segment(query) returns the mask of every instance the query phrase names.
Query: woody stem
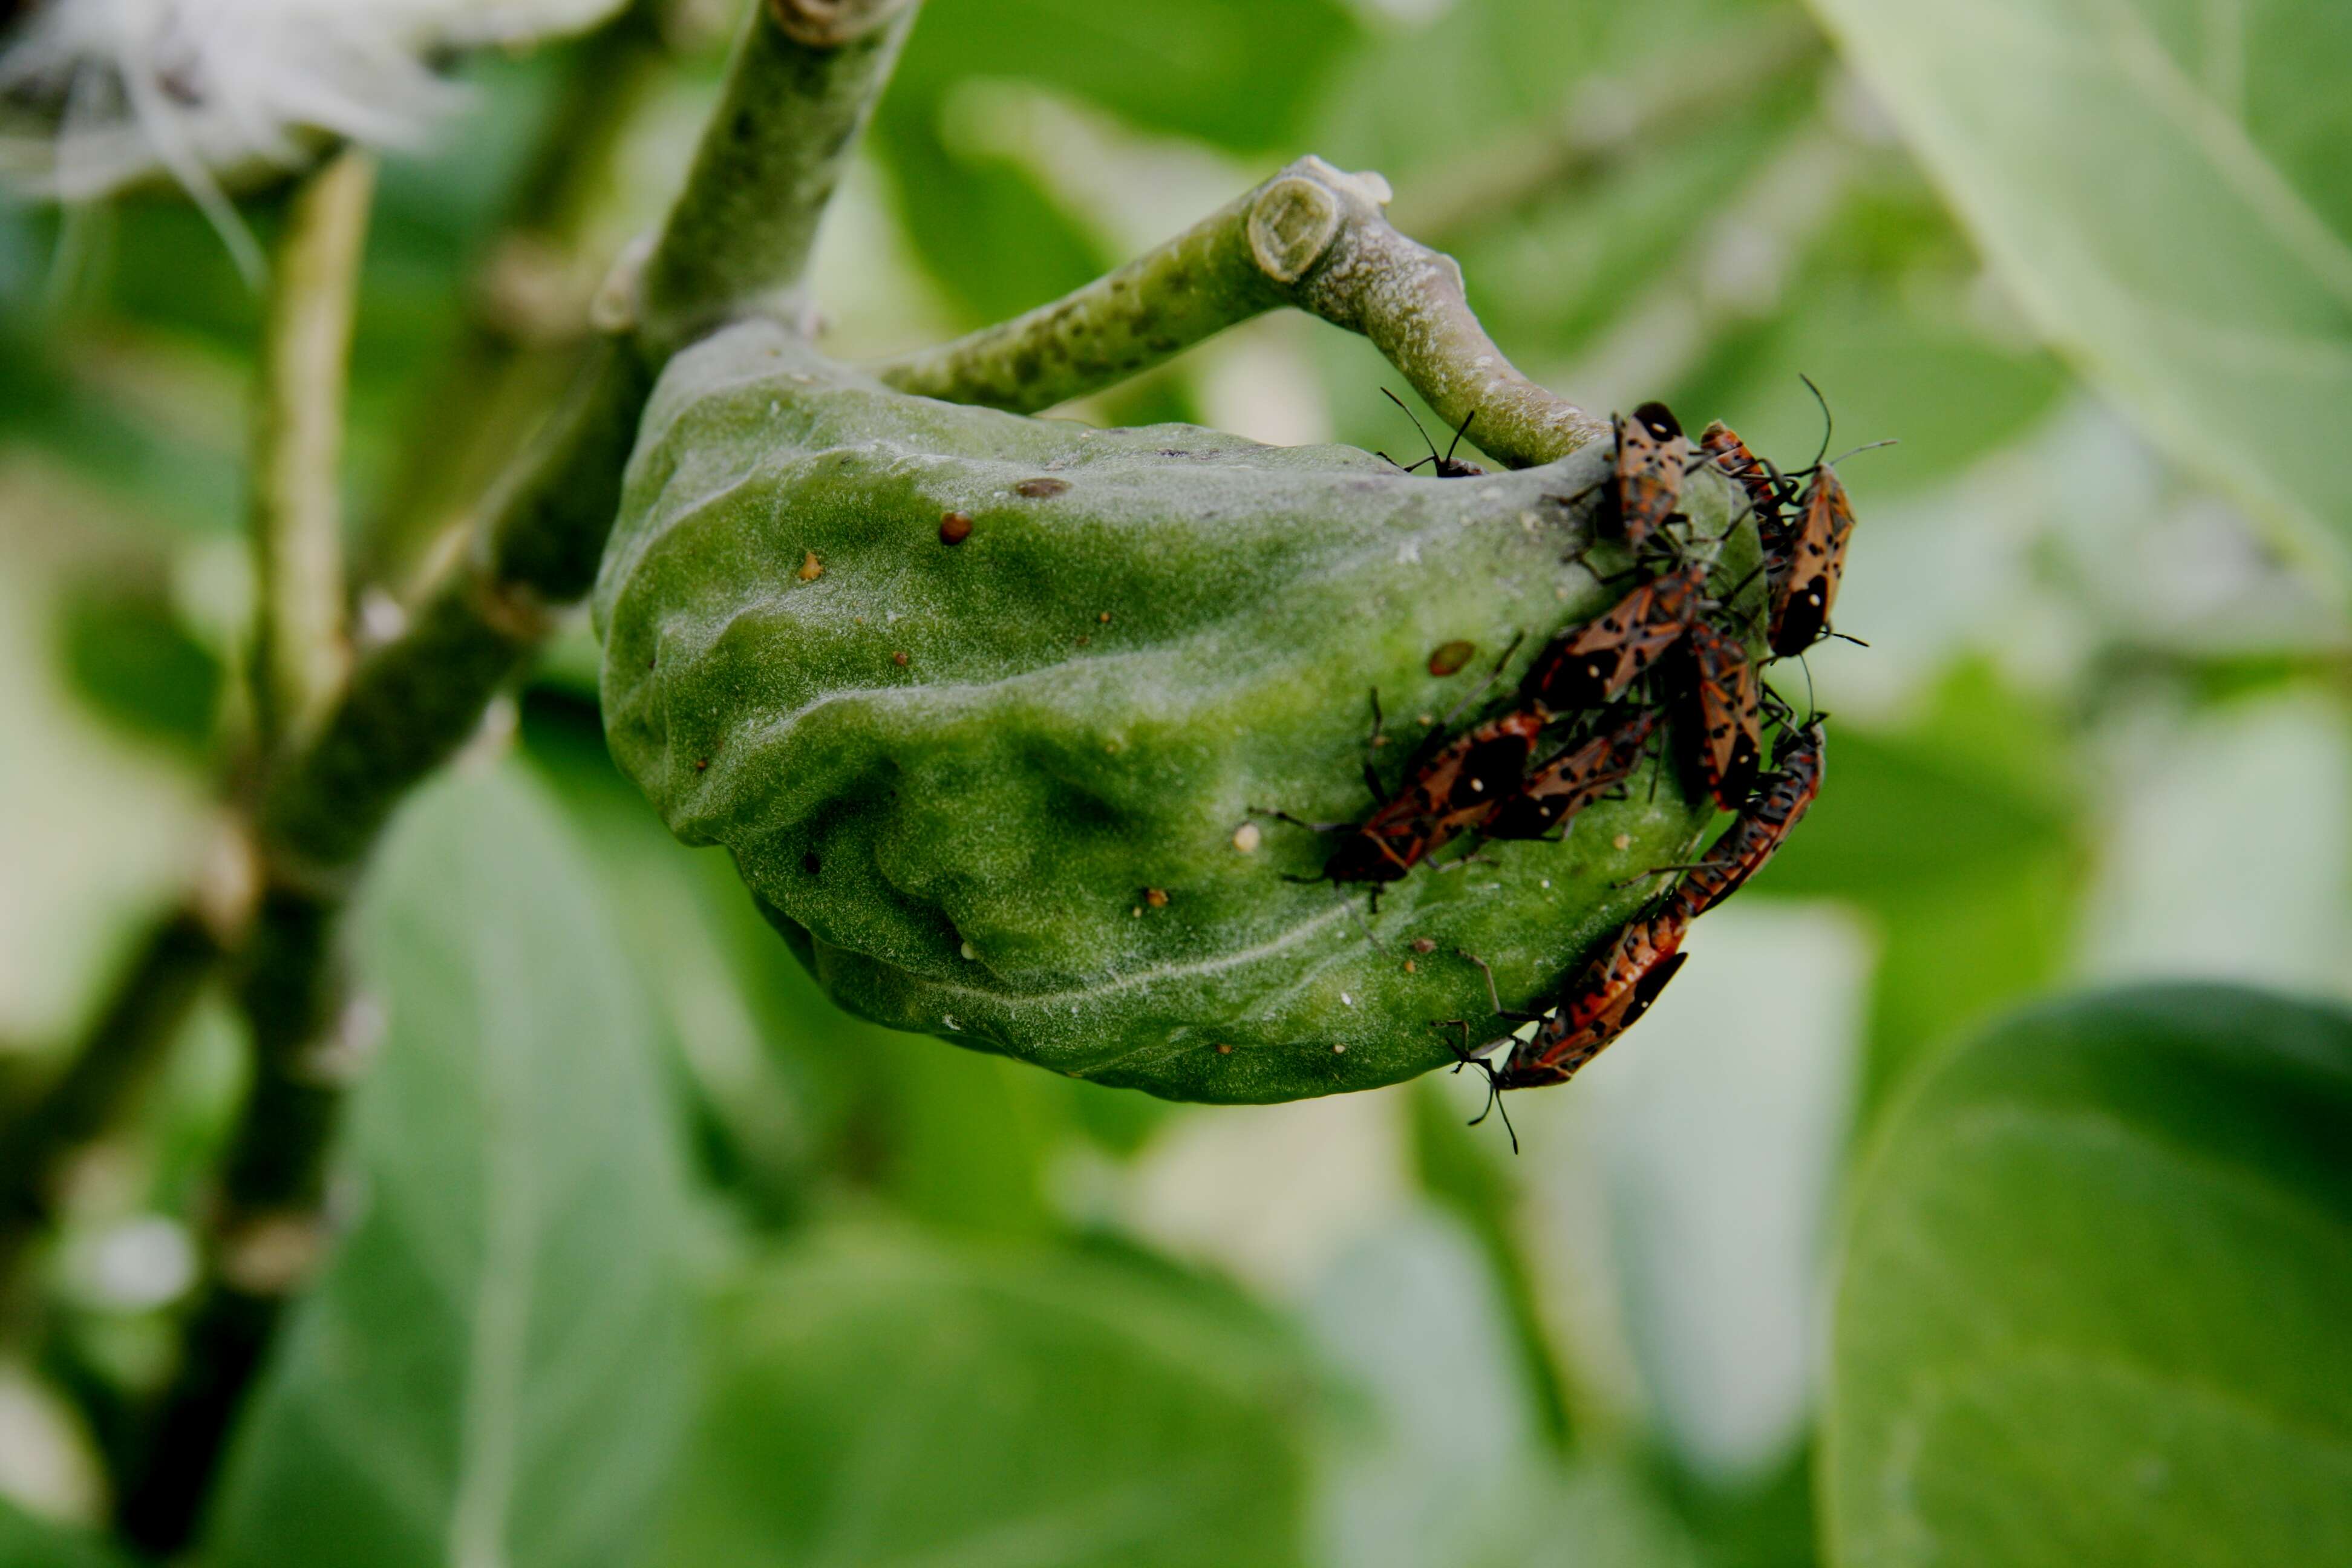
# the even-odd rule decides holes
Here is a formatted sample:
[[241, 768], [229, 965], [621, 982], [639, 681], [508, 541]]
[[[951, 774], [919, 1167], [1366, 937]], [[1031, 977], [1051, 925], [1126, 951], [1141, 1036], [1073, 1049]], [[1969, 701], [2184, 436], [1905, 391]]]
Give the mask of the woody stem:
[[1606, 424], [1528, 379], [1512, 366], [1468, 307], [1457, 264], [1398, 232], [1382, 216], [1389, 187], [1377, 174], [1348, 174], [1310, 155], [1154, 250], [1062, 300], [955, 341], [878, 366], [880, 378], [905, 392], [1026, 412], [1045, 408], [1123, 380], [1238, 322], [1281, 305], [1296, 307], [1370, 338], [1451, 427], [1475, 418], [1474, 438], [1484, 450], [1517, 468], [1552, 461], [1606, 433]]

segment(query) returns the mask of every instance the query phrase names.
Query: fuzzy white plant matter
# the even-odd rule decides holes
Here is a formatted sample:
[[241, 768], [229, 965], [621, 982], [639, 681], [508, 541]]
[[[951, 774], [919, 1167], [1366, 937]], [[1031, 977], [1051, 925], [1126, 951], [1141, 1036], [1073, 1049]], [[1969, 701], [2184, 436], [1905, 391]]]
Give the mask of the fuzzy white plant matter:
[[339, 138], [381, 148], [412, 146], [464, 97], [434, 69], [451, 51], [490, 43], [517, 45], [591, 26], [617, 9], [622, 0], [47, 0], [0, 55], [0, 174], [26, 194], [69, 202], [89, 200], [163, 178], [177, 184], [200, 204], [248, 268], [252, 249], [222, 193], [306, 163], [325, 144]]

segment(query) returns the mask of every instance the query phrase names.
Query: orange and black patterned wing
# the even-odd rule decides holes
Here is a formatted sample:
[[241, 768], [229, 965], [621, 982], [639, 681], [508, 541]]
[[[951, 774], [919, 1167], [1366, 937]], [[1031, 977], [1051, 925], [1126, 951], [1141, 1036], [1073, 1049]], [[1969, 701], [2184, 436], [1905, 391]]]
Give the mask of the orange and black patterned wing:
[[1769, 642], [1773, 652], [1785, 658], [1801, 653], [1827, 634], [1854, 521], [1848, 493], [1832, 468], [1825, 465], [1818, 468], [1803, 493], [1782, 572], [1772, 584]]
[[1704, 621], [1693, 625], [1688, 636], [1695, 673], [1693, 699], [1698, 722], [1698, 758], [1701, 773], [1713, 798], [1725, 809], [1739, 810], [1754, 789], [1762, 763], [1758, 688], [1754, 670], [1744, 647], [1735, 639]]
[[1499, 1089], [1532, 1088], [1565, 1082], [1644, 1015], [1687, 957], [1678, 951], [1688, 923], [1678, 912], [1671, 911], [1635, 921], [1622, 929], [1534, 1035], [1515, 1046], [1495, 1079]]
[[1536, 839], [1573, 822], [1575, 816], [1632, 774], [1646, 753], [1647, 741], [1660, 721], [1656, 710], [1644, 708], [1622, 723], [1555, 756], [1538, 767], [1496, 811], [1483, 829], [1489, 837], [1508, 840]]
[[1719, 420], [1710, 424], [1701, 435], [1700, 448], [1711, 465], [1743, 489], [1758, 523], [1759, 536], [1769, 560], [1786, 545], [1786, 518], [1781, 483], [1771, 467], [1756, 455], [1731, 428]]
[[1786, 733], [1776, 750], [1776, 767], [1738, 816], [1676, 888], [1669, 909], [1685, 921], [1696, 919], [1731, 896], [1770, 859], [1818, 796], [1825, 766], [1825, 734], [1819, 721]]
[[1521, 689], [1524, 700], [1549, 712], [1566, 712], [1603, 706], [1616, 698], [1686, 634], [1697, 612], [1697, 584], [1704, 580], [1703, 567], [1666, 574], [1636, 587], [1599, 617], [1556, 638], [1537, 659]]
[[1614, 510], [1626, 545], [1638, 552], [1679, 506], [1689, 444], [1674, 415], [1663, 404], [1648, 403], [1615, 422], [1617, 444], [1613, 473]]

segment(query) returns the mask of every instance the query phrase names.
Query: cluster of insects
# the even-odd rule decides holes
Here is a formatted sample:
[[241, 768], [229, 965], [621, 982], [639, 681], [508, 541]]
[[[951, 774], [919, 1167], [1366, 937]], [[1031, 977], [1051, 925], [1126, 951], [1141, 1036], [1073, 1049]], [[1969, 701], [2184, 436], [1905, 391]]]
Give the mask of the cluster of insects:
[[[1563, 839], [1587, 806], [1621, 795], [1654, 750], [1663, 766], [1669, 718], [1710, 798], [1736, 818], [1696, 863], [1655, 868], [1636, 880], [1670, 879], [1545, 1008], [1528, 1015], [1504, 1009], [1486, 972], [1496, 1016], [1535, 1027], [1472, 1047], [1468, 1020], [1445, 1021], [1460, 1064], [1486, 1074], [1492, 1110], [1503, 1091], [1565, 1082], [1647, 1011], [1685, 961], [1681, 946], [1691, 922], [1735, 892], [1771, 858], [1818, 795], [1826, 738], [1822, 716], [1800, 717], [1764, 685], [1749, 647], [1760, 637], [1769, 658], [1796, 658], [1828, 636], [1854, 513], [1832, 461], [1783, 474], [1718, 421], [1692, 443], [1667, 407], [1653, 402], [1615, 421], [1615, 452], [1596, 513], [1598, 533], [1619, 542], [1633, 563], [1617, 581], [1632, 584], [1601, 614], [1554, 637], [1539, 652], [1504, 711], [1457, 730], [1452, 714], [1414, 752], [1397, 788], [1385, 790], [1368, 757], [1363, 774], [1376, 804], [1360, 822], [1297, 825], [1340, 836], [1318, 880], [1380, 887], [1404, 879], [1457, 839]], [[1698, 538], [1680, 506], [1686, 477], [1708, 467], [1734, 483], [1756, 522], [1764, 560], [1746, 580], [1717, 591], [1719, 538]], [[1467, 477], [1480, 470], [1431, 448], [1440, 477]], [[1759, 573], [1767, 584], [1760, 610], [1743, 613], [1738, 604]], [[1490, 687], [1517, 649], [1515, 641], [1486, 680]], [[1373, 745], [1382, 739], [1375, 693]], [[1764, 742], [1777, 726], [1768, 772]]]

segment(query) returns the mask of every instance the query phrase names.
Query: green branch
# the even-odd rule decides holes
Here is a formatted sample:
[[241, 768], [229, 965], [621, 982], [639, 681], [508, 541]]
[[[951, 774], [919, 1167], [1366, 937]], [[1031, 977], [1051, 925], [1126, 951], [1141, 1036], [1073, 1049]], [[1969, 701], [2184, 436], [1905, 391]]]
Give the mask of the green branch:
[[399, 461], [360, 541], [355, 580], [395, 593], [415, 582], [436, 543], [468, 522], [547, 406], [570, 384], [600, 336], [591, 321], [591, 302], [614, 258], [616, 219], [629, 205], [638, 177], [633, 162], [640, 130], [677, 63], [656, 3], [635, 0], [619, 17], [571, 50], [555, 105], [539, 129], [500, 229], [464, 291], [467, 308], [454, 344], [415, 403]]
[[749, 29], [731, 66], [728, 87], [705, 135], [681, 195], [645, 266], [638, 304], [639, 342], [656, 363], [720, 324], [755, 313], [794, 321], [803, 314], [802, 283], [817, 229], [919, 8], [919, 0], [766, 0], [761, 18]]
[[66, 1069], [10, 1121], [0, 1138], [0, 1284], [11, 1283], [27, 1246], [56, 1220], [57, 1186], [70, 1160], [110, 1126], [173, 1041], [219, 960], [220, 948], [207, 921], [193, 908], [173, 910], [150, 929], [102, 1007], [71, 1053]]
[[1383, 216], [1389, 188], [1377, 174], [1348, 174], [1308, 156], [1155, 250], [1062, 300], [955, 342], [887, 363], [877, 374], [901, 391], [1030, 413], [1096, 391], [1167, 359], [1216, 332], [1276, 306], [1291, 305], [1370, 338], [1448, 425], [1474, 417], [1479, 447], [1516, 467], [1549, 462], [1606, 433], [1605, 424], [1520, 374], [1485, 331], [1467, 304], [1457, 264], [1400, 234]]
[[264, 745], [299, 732], [322, 711], [342, 682], [347, 664], [339, 476], [347, 376], [360, 268], [374, 185], [374, 159], [355, 148], [335, 155], [306, 178], [291, 201], [273, 263], [260, 357], [251, 468], [253, 539], [257, 582], [257, 633], [254, 653], [256, 711]]
[[1704, 39], [1669, 52], [1648, 68], [1622, 82], [1586, 81], [1563, 108], [1432, 167], [1412, 169], [1398, 179], [1401, 194], [1391, 217], [1402, 230], [1441, 239], [1465, 234], [1535, 201], [1606, 176], [1641, 153], [1706, 135], [1817, 66], [1829, 54], [1823, 35], [1801, 13], [1774, 14], [1710, 30]]

